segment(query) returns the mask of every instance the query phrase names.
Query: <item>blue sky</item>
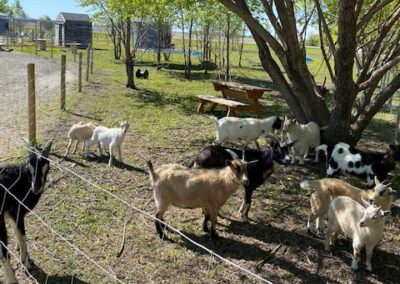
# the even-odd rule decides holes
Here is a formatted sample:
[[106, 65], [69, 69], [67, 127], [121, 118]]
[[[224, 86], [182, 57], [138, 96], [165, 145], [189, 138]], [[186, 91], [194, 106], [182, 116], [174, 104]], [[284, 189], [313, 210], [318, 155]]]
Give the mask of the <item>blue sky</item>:
[[[21, 5], [30, 18], [37, 18], [45, 15], [49, 16], [54, 19], [58, 16], [59, 12], [87, 13], [91, 14], [90, 13], [90, 9], [86, 8], [79, 7], [79, 1], [75, 0], [20, 0]], [[8, 3], [10, 4], [14, 3], [14, 0], [9, 0]]]

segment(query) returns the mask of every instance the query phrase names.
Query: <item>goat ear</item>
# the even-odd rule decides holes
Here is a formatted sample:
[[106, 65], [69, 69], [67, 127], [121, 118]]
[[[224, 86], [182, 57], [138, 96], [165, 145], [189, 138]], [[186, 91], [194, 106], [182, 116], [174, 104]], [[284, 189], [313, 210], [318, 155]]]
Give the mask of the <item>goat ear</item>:
[[243, 149], [242, 155], [242, 159], [244, 162], [246, 157], [245, 156], [245, 149]]
[[51, 147], [52, 145], [53, 140], [52, 140], [48, 142], [43, 149], [42, 153], [40, 154], [44, 157], [47, 158], [49, 156]]
[[391, 211], [389, 210], [385, 211], [381, 210], [381, 213], [383, 217], [387, 217], [391, 215]]
[[289, 147], [293, 147], [296, 142], [297, 144], [297, 140], [295, 140], [290, 143], [286, 145]]
[[377, 185], [381, 184], [378, 178], [377, 177], [376, 175], [374, 178], [375, 185], [376, 184]]
[[225, 160], [225, 165], [230, 167], [234, 167], [234, 165], [231, 160]]
[[248, 168], [254, 166], [258, 163], [258, 160], [254, 160], [254, 161], [247, 162], [247, 164], [246, 164]]
[[371, 207], [371, 204], [363, 198], [361, 196], [361, 200], [365, 208], [369, 207], [370, 205]]

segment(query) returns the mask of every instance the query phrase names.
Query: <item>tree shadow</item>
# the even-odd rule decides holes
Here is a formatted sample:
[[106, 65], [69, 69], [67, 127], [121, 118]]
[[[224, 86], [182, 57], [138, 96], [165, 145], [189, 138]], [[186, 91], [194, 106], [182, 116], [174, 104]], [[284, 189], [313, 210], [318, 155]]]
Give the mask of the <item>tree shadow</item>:
[[88, 115], [84, 114], [77, 113], [69, 110], [66, 110], [66, 112], [72, 114], [72, 115], [88, 119], [97, 121], [101, 122], [103, 119], [101, 118]]
[[[118, 160], [113, 157], [112, 166], [120, 169], [124, 169], [129, 171], [133, 171], [144, 174], [147, 174], [147, 171], [141, 168], [136, 167], [125, 163]], [[91, 162], [95, 162], [99, 164], [108, 164], [109, 160], [109, 155], [94, 155], [92, 152], [87, 158], [87, 160]]]
[[[200, 236], [185, 232], [182, 232], [196, 242], [205, 246], [225, 258], [233, 258], [238, 260], [255, 261], [257, 262], [262, 261], [269, 252], [264, 250], [253, 244], [244, 243], [236, 240], [224, 238], [220, 236], [217, 240], [212, 241], [207, 233]], [[275, 256], [273, 260], [276, 265], [292, 273], [307, 283], [311, 280], [315, 283], [324, 283], [333, 282], [330, 278], [325, 275], [316, 274], [306, 269], [301, 267], [295, 262], [290, 261], [284, 257], [279, 257]], [[209, 254], [208, 252], [182, 238], [181, 245], [199, 254], [205, 255]], [[262, 275], [259, 270], [256, 274]], [[271, 277], [271, 275], [265, 277]]]
[[[304, 229], [304, 234], [291, 230], [285, 230], [268, 224], [256, 223], [242, 223], [231, 219], [230, 225], [226, 226], [226, 230], [231, 233], [241, 235], [248, 237], [255, 238], [263, 242], [274, 243], [281, 243], [286, 246], [291, 247], [296, 250], [301, 250], [306, 251], [312, 248], [317, 252], [317, 256], [310, 256], [311, 261], [315, 262], [317, 266], [317, 272], [323, 268], [322, 261], [328, 256], [324, 251], [324, 243], [323, 236], [320, 238], [308, 235]], [[386, 283], [396, 283], [400, 276], [400, 256], [377, 248], [375, 248], [373, 253], [372, 262], [374, 272], [372, 274], [366, 271], [365, 262], [365, 250], [362, 251], [358, 272], [352, 274], [352, 276], [357, 282], [364, 281], [366, 277], [372, 277]], [[340, 263], [350, 266], [352, 259], [352, 247], [351, 240], [341, 236], [336, 242], [335, 247], [331, 248], [331, 257], [335, 259]], [[293, 273], [307, 281], [314, 277], [322, 275], [310, 275], [309, 271], [305, 272], [305, 278], [303, 278], [303, 271], [299, 271], [295, 265], [284, 258], [279, 258], [275, 261], [278, 265]], [[322, 283], [330, 279], [319, 279], [315, 278], [316, 283]]]
[[66, 276], [58, 275], [49, 275], [38, 266], [32, 261], [31, 260], [32, 267], [32, 271], [30, 271], [30, 272], [35, 279], [41, 284], [68, 284], [72, 283], [81, 284], [89, 284], [89, 283], [82, 280], [73, 275], [64, 275]]

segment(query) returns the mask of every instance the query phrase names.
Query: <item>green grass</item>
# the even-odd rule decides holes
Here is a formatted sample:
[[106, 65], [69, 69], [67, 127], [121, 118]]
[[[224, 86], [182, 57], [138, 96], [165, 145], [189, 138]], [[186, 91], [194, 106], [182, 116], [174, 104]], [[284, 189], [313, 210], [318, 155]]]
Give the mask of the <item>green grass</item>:
[[[38, 115], [40, 142], [53, 137], [52, 159], [104, 188], [130, 204], [154, 215], [154, 202], [147, 175], [146, 159], [152, 160], [156, 166], [171, 162], [187, 164], [199, 150], [213, 141], [215, 133], [212, 120], [206, 115], [196, 113], [198, 94], [216, 94], [209, 79], [216, 79], [221, 71], [210, 72], [206, 75], [195, 63], [192, 80], [183, 79], [182, 57], [175, 53], [163, 69], [157, 70], [151, 65], [154, 55], [146, 53], [141, 56], [140, 68], [147, 68], [151, 74], [148, 80], [135, 80], [139, 91], [125, 88], [125, 71], [123, 62], [114, 60], [110, 43], [103, 35], [95, 34], [95, 73], [83, 87], [83, 94], [74, 89], [67, 92], [67, 112], [60, 112], [57, 97], [39, 106]], [[168, 233], [173, 242], [160, 241], [156, 235], [153, 221], [125, 205], [105, 192], [60, 169], [53, 163], [46, 192], [35, 210], [50, 225], [102, 266], [111, 271], [126, 283], [258, 283], [254, 279], [225, 264], [184, 240], [176, 234]], [[255, 192], [250, 213], [251, 224], [242, 224], [236, 214], [242, 200], [243, 191], [239, 190], [223, 208], [217, 229], [223, 239], [213, 243], [201, 230], [201, 210], [171, 209], [166, 215], [166, 220], [191, 238], [244, 267], [278, 283], [311, 283], [344, 282], [355, 277], [349, 268], [350, 251], [347, 244], [340, 243], [333, 256], [325, 257], [321, 254], [323, 241], [306, 236], [305, 226], [310, 194], [300, 189], [298, 183], [305, 178], [319, 178], [325, 176], [323, 166], [308, 162], [305, 167], [289, 166], [285, 173], [276, 173]], [[101, 271], [45, 228], [33, 215], [27, 221], [30, 256], [49, 278], [48, 283], [70, 283], [73, 275], [75, 283], [113, 283]], [[108, 156], [99, 157], [92, 146], [93, 157], [86, 160], [80, 154], [72, 155], [67, 160], [62, 157], [68, 142], [65, 138], [70, 125], [80, 120], [93, 120], [99, 124], [111, 127], [126, 119], [132, 123], [123, 145], [124, 164], [116, 162], [116, 168], [107, 168]], [[399, 273], [397, 266], [400, 256], [398, 240], [383, 245], [375, 253], [376, 277], [361, 271], [357, 274], [357, 282], [395, 282]], [[271, 86], [265, 72], [261, 69], [255, 45], [246, 44], [243, 68], [233, 67], [232, 78], [264, 86]], [[362, 140], [366, 148], [382, 149], [389, 138], [391, 122], [394, 116], [385, 111], [378, 114]], [[262, 98], [263, 115], [288, 114], [288, 106], [276, 91]], [[319, 80], [323, 81], [324, 69], [318, 71], [321, 61], [319, 50], [307, 48], [307, 55], [315, 59], [310, 66], [312, 74], [318, 74]], [[281, 242], [283, 247], [261, 268], [256, 271], [256, 266]], [[55, 48], [56, 61], [62, 53], [67, 55], [68, 64], [74, 68], [73, 56], [62, 48]], [[386, 237], [399, 236], [397, 222], [389, 223]], [[126, 223], [125, 247], [121, 257], [116, 256], [121, 247], [123, 230]], [[345, 177], [347, 181], [363, 186], [363, 180]], [[50, 51], [39, 52], [39, 56], [49, 57]], [[237, 54], [232, 52], [232, 62], [236, 65]], [[24, 52], [33, 54], [33, 49], [24, 48]], [[219, 111], [216, 116], [223, 116], [225, 112]], [[24, 279], [22, 274], [17, 279]]]

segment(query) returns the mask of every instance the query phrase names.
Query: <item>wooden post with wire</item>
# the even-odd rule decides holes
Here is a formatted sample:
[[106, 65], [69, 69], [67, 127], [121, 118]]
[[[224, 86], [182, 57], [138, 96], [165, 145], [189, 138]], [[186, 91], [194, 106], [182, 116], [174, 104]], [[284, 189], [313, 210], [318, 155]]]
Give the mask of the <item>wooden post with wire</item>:
[[65, 105], [66, 87], [66, 55], [61, 55], [61, 92], [60, 107], [62, 111], [65, 111]]
[[89, 75], [90, 61], [90, 57], [91, 47], [89, 43], [87, 50], [86, 63], [86, 81], [89, 81]]
[[27, 65], [28, 81], [28, 139], [32, 144], [32, 145], [36, 144], [36, 115], [35, 94], [35, 64], [31, 63]]
[[54, 55], [54, 40], [52, 35], [51, 38], [51, 44], [50, 42], [51, 46], [51, 59], [53, 59]]
[[90, 58], [90, 74], [93, 74], [93, 67], [94, 51], [93, 47], [91, 47]]
[[79, 52], [79, 60], [78, 77], [78, 92], [82, 92], [82, 52]]

